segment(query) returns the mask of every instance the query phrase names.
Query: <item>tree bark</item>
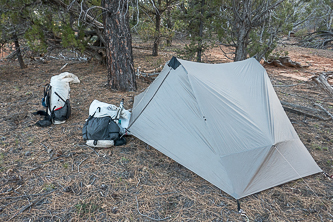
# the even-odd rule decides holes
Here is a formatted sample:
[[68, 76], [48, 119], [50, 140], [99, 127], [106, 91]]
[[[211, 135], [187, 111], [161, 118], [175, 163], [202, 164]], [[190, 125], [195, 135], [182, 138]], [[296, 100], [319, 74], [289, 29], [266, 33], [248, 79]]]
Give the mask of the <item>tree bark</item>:
[[[161, 16], [161, 12], [157, 11], [155, 13], [155, 27], [154, 42], [152, 54], [154, 56], [158, 56], [158, 52], [160, 40], [160, 30]], [[159, 0], [158, 2], [159, 4], [157, 5], [161, 5], [161, 0]], [[158, 10], [157, 8], [156, 10]]]
[[[171, 11], [170, 13], [171, 9], [168, 7], [169, 5], [169, 1], [167, 0], [167, 4], [166, 2], [168, 9], [167, 7], [167, 14], [166, 23], [168, 30], [169, 28], [168, 32], [169, 31], [171, 30], [173, 25], [172, 26], [171, 15]], [[166, 45], [169, 46], [173, 45], [172, 44], [172, 37], [168, 37], [166, 41]]]
[[14, 38], [14, 42], [17, 56], [20, 66], [21, 70], [22, 69], [26, 68], [26, 65], [24, 63], [20, 48], [20, 47], [17, 35], [15, 33], [13, 37]]
[[104, 19], [104, 30], [106, 45], [106, 56], [108, 72], [108, 83], [111, 89], [123, 91], [136, 91], [136, 85], [134, 68], [132, 50], [132, 40], [130, 31], [129, 20], [129, 10], [127, 2], [128, 0], [105, 0], [102, 2], [102, 6], [107, 9]]
[[197, 62], [201, 62], [202, 54], [203, 48], [202, 50], [203, 33], [203, 20], [204, 12], [205, 0], [201, 0], [200, 18], [199, 21], [199, 36], [197, 52]]
[[237, 42], [236, 46], [235, 55], [234, 61], [241, 61], [246, 59], [247, 57], [247, 45], [248, 35], [250, 27], [242, 24], [242, 25], [239, 29], [239, 33], [237, 38]]

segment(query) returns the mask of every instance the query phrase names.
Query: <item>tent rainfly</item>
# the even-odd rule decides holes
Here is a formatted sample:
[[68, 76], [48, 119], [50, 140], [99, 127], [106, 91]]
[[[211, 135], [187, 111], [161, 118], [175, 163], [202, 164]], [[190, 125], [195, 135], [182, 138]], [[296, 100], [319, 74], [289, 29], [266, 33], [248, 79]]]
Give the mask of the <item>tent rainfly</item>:
[[317, 173], [322, 172], [299, 138], [282, 107], [268, 76], [264, 68], [253, 58], [237, 62], [221, 64], [206, 64], [187, 61], [173, 57], [166, 65], [154, 82], [143, 92], [135, 97], [129, 128], [131, 134], [150, 145], [211, 183], [236, 199], [244, 197], [287, 182]]

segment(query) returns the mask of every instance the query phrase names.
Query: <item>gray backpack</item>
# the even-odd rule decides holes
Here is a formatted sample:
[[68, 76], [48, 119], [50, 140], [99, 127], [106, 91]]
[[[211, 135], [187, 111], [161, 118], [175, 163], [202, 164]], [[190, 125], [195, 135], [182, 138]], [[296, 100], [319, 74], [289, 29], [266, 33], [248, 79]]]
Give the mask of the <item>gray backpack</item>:
[[120, 139], [120, 129], [119, 127], [110, 116], [98, 117], [94, 117], [96, 113], [101, 108], [97, 108], [97, 110], [91, 117], [90, 114], [86, 122], [83, 127], [82, 131], [83, 139], [89, 141], [89, 140], [93, 140], [93, 146], [97, 146], [99, 140], [102, 141], [114, 141], [114, 145], [122, 145], [126, 142], [120, 144], [120, 143], [123, 139], [124, 138]]

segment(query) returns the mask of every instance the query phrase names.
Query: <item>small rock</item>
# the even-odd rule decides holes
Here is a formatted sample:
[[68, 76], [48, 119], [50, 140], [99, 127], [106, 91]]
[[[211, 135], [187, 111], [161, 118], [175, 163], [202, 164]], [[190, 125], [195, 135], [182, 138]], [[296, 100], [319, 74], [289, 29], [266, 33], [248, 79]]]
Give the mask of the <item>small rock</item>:
[[67, 186], [69, 187], [65, 187], [64, 190], [63, 188], [64, 192], [72, 192], [72, 190], [71, 186]]
[[32, 153], [30, 151], [26, 151], [28, 152], [25, 152], [25, 156], [30, 156]]
[[57, 157], [59, 157], [63, 155], [63, 152], [61, 151], [57, 151], [56, 154]]
[[113, 199], [118, 199], [119, 198], [118, 194], [114, 193], [112, 193], [111, 196]]
[[101, 187], [102, 190], [106, 190], [108, 186], [104, 184], [102, 184]]
[[13, 191], [13, 188], [9, 188], [9, 190], [8, 188], [6, 192], [10, 192]]
[[118, 212], [118, 208], [117, 207], [113, 207], [111, 211], [114, 215], [115, 214]]
[[328, 141], [330, 141], [330, 139], [326, 136], [324, 134], [323, 138]]
[[307, 142], [310, 143], [311, 141], [311, 139], [307, 139]]
[[23, 185], [24, 182], [22, 180], [18, 180], [16, 183], [18, 185]]

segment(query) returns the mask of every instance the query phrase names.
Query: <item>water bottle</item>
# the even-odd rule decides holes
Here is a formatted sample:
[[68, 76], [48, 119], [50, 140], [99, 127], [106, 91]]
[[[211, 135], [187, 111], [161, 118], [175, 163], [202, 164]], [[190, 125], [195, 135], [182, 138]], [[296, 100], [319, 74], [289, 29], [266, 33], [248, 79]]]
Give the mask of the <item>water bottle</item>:
[[120, 130], [119, 132], [121, 136], [122, 135], [125, 133], [125, 129], [121, 126], [121, 119], [119, 119], [118, 122], [118, 126]]

